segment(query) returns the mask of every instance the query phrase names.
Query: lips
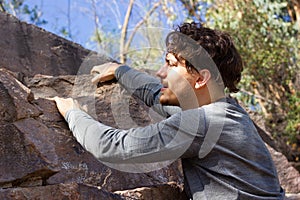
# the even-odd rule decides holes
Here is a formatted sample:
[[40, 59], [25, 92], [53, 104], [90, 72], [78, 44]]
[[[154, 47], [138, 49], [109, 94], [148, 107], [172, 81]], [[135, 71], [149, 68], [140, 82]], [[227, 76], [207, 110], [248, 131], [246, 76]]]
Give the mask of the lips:
[[165, 81], [161, 81], [162, 86], [161, 91], [162, 91], [168, 88], [168, 83]]

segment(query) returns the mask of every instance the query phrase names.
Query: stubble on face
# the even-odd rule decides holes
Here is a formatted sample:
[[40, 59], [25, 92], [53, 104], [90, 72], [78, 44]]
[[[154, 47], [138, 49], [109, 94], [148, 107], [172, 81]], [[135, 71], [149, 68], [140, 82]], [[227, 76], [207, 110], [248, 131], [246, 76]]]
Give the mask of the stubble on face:
[[174, 69], [171, 69], [177, 67], [178, 63], [178, 61], [176, 57], [173, 54], [169, 53], [168, 52], [165, 59], [166, 63], [164, 67], [166, 67], [167, 74], [165, 78], [164, 76], [161, 81], [162, 85], [161, 91], [160, 102], [163, 105], [170, 105], [179, 106], [179, 103], [176, 96], [172, 90], [173, 83], [169, 80], [173, 80], [172, 79], [170, 72], [171, 71]]
[[160, 103], [163, 105], [169, 105], [176, 106], [180, 106], [180, 105], [176, 96], [169, 88], [163, 88], [165, 89], [161, 90]]

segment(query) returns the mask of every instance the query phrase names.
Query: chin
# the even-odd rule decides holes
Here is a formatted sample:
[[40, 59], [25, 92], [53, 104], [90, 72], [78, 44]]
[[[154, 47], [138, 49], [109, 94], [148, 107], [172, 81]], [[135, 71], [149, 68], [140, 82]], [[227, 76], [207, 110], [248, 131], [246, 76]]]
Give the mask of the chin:
[[168, 99], [163, 97], [162, 95], [160, 98], [160, 104], [165, 105], [169, 105], [169, 103]]
[[160, 102], [162, 105], [175, 106], [179, 106], [178, 100], [174, 100], [165, 98], [162, 96], [160, 98]]

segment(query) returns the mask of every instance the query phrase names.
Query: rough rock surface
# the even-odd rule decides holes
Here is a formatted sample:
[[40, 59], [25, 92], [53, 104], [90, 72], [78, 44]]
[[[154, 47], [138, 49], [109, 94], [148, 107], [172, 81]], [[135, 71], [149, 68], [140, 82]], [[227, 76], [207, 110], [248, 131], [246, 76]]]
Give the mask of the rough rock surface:
[[[116, 84], [111, 83], [97, 88], [90, 83], [90, 78], [87, 74], [93, 65], [108, 62], [109, 58], [94, 53], [79, 46], [36, 27], [19, 21], [12, 16], [0, 13], [1, 30], [0, 51], [2, 57], [0, 64], [0, 95], [0, 199], [125, 199], [185, 199], [182, 189], [182, 173], [180, 161], [158, 170], [147, 173], [128, 173], [108, 167], [97, 160], [74, 140], [64, 120], [59, 114], [53, 101], [46, 98], [56, 96], [75, 97], [86, 110], [93, 116], [104, 123], [115, 127], [124, 128], [143, 126], [162, 119], [138, 100], [133, 98]], [[278, 150], [271, 137], [262, 130], [264, 140], [268, 145], [277, 168], [282, 186], [287, 191], [289, 199], [298, 199], [300, 190], [299, 174]], [[140, 166], [132, 166], [136, 171]]]
[[[1, 161], [0, 168], [1, 166], [0, 187], [12, 187], [21, 186], [28, 181], [32, 184], [37, 184], [44, 181], [51, 176], [56, 173], [56, 162], [52, 162], [45, 158], [51, 156], [50, 152], [45, 155], [43, 152], [48, 149], [46, 145], [42, 148], [39, 136], [34, 134], [35, 133], [20, 130], [20, 124], [24, 122], [25, 120], [39, 116], [42, 112], [37, 108], [28, 102], [32, 100], [33, 96], [29, 89], [27, 88], [18, 81], [6, 70], [0, 68], [0, 92], [1, 96], [0, 101], [1, 112], [0, 125], [0, 153]], [[37, 146], [31, 141], [38, 141]]]
[[[4, 188], [15, 187], [19, 186], [26, 187], [31, 186], [77, 182], [97, 186], [109, 191], [128, 189], [165, 183], [171, 181], [175, 181], [180, 185], [182, 181], [181, 176], [180, 163], [176, 162], [168, 167], [149, 173], [125, 173], [106, 166], [97, 160], [90, 154], [83, 149], [73, 138], [64, 120], [59, 114], [53, 101], [44, 98], [32, 99], [28, 98], [33, 96], [29, 89], [24, 86], [17, 80], [5, 69], [0, 69], [0, 82], [2, 98], [1, 104], [4, 109], [1, 120], [1, 163], [1, 172], [6, 172], [0, 175], [0, 185]], [[99, 113], [105, 114], [98, 117], [108, 124], [117, 126], [114, 121], [112, 112], [109, 112], [110, 104], [110, 99], [106, 100], [102, 99]], [[151, 119], [147, 119], [145, 111], [141, 110], [138, 113], [135, 109], [133, 117], [137, 119], [139, 125], [149, 123]], [[99, 92], [103, 95], [109, 90], [99, 88]], [[137, 103], [131, 103], [131, 107], [138, 110]], [[72, 83], [75, 77], [70, 77], [67, 83]], [[112, 94], [114, 85], [107, 94]], [[88, 77], [83, 75], [82, 77], [86, 82]], [[53, 79], [65, 80], [67, 77]], [[40, 97], [43, 94], [36, 92]], [[72, 90], [73, 84], [68, 88]], [[18, 108], [11, 111], [10, 108]], [[59, 88], [53, 87], [56, 91]], [[40, 88], [43, 91], [47, 91]]]
[[106, 200], [120, 200], [124, 198], [117, 194], [110, 193], [106, 191], [94, 187], [76, 183], [68, 183], [66, 184], [62, 184], [42, 186], [23, 188], [25, 187], [14, 188], [2, 189], [0, 192], [0, 199], [8, 199], [29, 200], [33, 199], [52, 200], [97, 200], [101, 199]]
[[89, 72], [90, 67], [94, 65], [106, 62], [111, 59], [104, 56], [95, 55], [95, 53], [83, 48], [79, 45], [64, 39], [35, 26], [22, 22], [10, 15], [0, 12], [0, 34], [1, 38], [0, 43], [0, 53], [1, 57], [0, 62], [0, 67], [5, 67], [12, 71], [18, 73], [21, 79], [23, 76], [29, 77], [36, 74], [53, 75], [65, 75], [69, 74], [73, 75], [78, 73], [78, 69], [84, 64], [86, 68], [83, 72]]
[[277, 168], [279, 179], [283, 188], [285, 189], [286, 193], [300, 193], [300, 175], [298, 171], [290, 164], [283, 154], [274, 150], [273, 148], [269, 147], [268, 148], [272, 156], [274, 162]]

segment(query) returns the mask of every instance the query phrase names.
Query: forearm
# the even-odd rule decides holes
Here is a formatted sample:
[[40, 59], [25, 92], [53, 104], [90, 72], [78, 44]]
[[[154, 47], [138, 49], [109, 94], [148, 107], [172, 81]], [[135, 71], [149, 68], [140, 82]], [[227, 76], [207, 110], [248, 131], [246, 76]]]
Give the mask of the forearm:
[[117, 160], [124, 156], [121, 154], [125, 153], [121, 141], [125, 133], [119, 130], [109, 126], [107, 126], [95, 120], [90, 116], [86, 113], [80, 110], [71, 110], [67, 112], [65, 120], [68, 122], [69, 127], [77, 141], [88, 151], [94, 155], [98, 160], [109, 161], [106, 159], [112, 159], [118, 157]]
[[101, 161], [112, 163], [139, 163], [156, 162], [176, 159], [181, 156], [193, 139], [195, 135], [191, 134], [188, 132], [179, 129], [177, 121], [182, 117], [179, 116], [171, 120], [165, 120], [159, 123], [140, 128], [125, 130], [116, 129], [105, 125], [94, 120], [87, 114], [79, 110], [71, 110], [67, 112], [66, 119], [73, 134], [79, 143], [88, 151]]
[[115, 75], [117, 79], [119, 84], [123, 86], [125, 89], [139, 98], [147, 105], [153, 108], [154, 111], [165, 117], [168, 117], [172, 115], [181, 111], [180, 107], [174, 106], [164, 106], [160, 104], [159, 99], [160, 95], [160, 91], [162, 86], [159, 80], [145, 73], [140, 72], [127, 66], [121, 66], [116, 70]]
[[150, 75], [131, 68], [127, 66], [121, 66], [116, 70], [115, 75], [116, 79], [117, 79], [119, 84], [123, 86], [129, 93], [134, 95], [142, 100], [146, 105], [151, 106], [157, 103], [159, 103], [159, 94], [162, 86], [159, 80], [156, 78]]

